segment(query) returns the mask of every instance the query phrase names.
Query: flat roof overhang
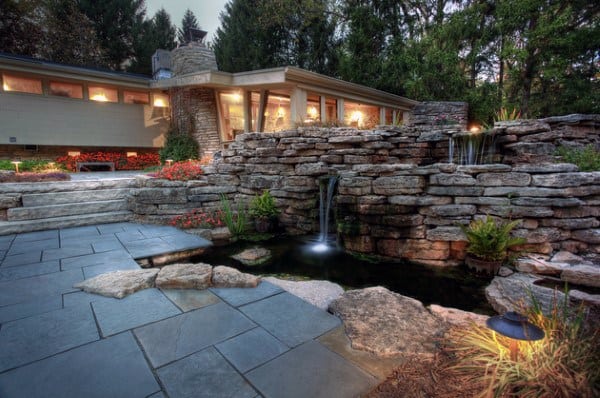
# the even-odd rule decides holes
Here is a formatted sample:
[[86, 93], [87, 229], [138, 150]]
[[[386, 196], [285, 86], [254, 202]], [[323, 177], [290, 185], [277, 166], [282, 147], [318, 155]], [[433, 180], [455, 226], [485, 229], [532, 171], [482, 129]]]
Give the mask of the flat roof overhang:
[[158, 89], [166, 89], [174, 87], [191, 87], [195, 86], [226, 89], [239, 88], [253, 90], [296, 87], [310, 91], [376, 105], [409, 110], [420, 102], [357, 84], [326, 76], [294, 67], [284, 67], [236, 73], [231, 73], [207, 70], [152, 82], [150, 87]]

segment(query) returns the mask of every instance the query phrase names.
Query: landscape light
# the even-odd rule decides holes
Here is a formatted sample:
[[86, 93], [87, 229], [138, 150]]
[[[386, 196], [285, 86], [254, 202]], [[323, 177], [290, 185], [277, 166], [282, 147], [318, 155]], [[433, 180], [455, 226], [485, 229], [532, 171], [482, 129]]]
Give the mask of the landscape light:
[[540, 340], [545, 337], [544, 331], [538, 327], [528, 322], [527, 317], [518, 313], [513, 311], [509, 311], [502, 315], [495, 316], [490, 318], [486, 321], [486, 325], [492, 330], [510, 338], [510, 356], [511, 360], [516, 361], [518, 360], [518, 340], [531, 341]]
[[11, 162], [15, 167], [16, 173], [19, 173], [19, 164], [23, 163], [20, 161], [11, 161]]
[[173, 162], [173, 160], [171, 159], [166, 159], [165, 161], [167, 165], [167, 166], [171, 166]]

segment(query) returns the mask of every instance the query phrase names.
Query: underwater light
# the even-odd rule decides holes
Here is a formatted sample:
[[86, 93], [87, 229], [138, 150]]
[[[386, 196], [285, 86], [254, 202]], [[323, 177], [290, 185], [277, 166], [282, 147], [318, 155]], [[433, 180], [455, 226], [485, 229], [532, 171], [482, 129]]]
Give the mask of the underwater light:
[[321, 242], [312, 246], [311, 249], [312, 251], [317, 253], [321, 253], [325, 252], [329, 250], [329, 246], [325, 243]]

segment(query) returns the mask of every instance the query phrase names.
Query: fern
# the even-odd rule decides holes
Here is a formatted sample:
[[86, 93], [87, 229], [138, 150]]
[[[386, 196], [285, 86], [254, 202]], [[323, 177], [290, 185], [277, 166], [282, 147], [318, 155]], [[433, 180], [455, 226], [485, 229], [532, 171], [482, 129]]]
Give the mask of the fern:
[[505, 223], [497, 223], [493, 218], [488, 215], [485, 219], [474, 220], [468, 227], [459, 225], [467, 237], [469, 244], [467, 251], [475, 256], [484, 260], [495, 261], [501, 261], [505, 259], [510, 248], [525, 243], [525, 239], [511, 236], [510, 232], [521, 222], [517, 220]]

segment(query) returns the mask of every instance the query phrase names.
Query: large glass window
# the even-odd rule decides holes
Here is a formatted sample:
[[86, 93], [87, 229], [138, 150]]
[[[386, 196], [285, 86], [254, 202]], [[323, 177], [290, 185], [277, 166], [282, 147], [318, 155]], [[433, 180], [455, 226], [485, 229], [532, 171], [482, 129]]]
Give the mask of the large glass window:
[[83, 98], [83, 86], [80, 84], [61, 82], [51, 81], [49, 87], [49, 91], [50, 95], [81, 99]]
[[112, 88], [101, 86], [94, 86], [90, 85], [88, 88], [89, 92], [89, 99], [94, 101], [103, 102], [111, 102], [115, 103], [118, 102], [118, 92], [116, 88]]
[[243, 95], [239, 92], [219, 92], [219, 100], [221, 116], [221, 126], [222, 128], [221, 137], [223, 141], [230, 141], [234, 140], [237, 134], [244, 132], [244, 122]]
[[379, 122], [379, 107], [375, 106], [356, 103], [348, 101], [344, 101], [344, 123], [350, 126], [362, 129], [373, 129]]
[[320, 122], [321, 118], [320, 101], [320, 97], [317, 95], [309, 95], [307, 98], [307, 106], [305, 123], [313, 123]]
[[338, 120], [337, 113], [337, 100], [333, 98], [326, 98], [325, 105], [325, 109], [326, 121], [332, 123], [337, 121]]
[[290, 99], [289, 95], [274, 93], [269, 93], [267, 105], [264, 117], [265, 117], [264, 132], [275, 132], [289, 129], [291, 125], [290, 112]]
[[42, 83], [41, 79], [29, 78], [11, 75], [7, 74], [2, 74], [3, 84], [3, 90], [8, 91], [28, 93], [37, 94], [43, 94]]
[[129, 91], [124, 91], [123, 94], [123, 99], [124, 103], [129, 104], [149, 104], [149, 97], [148, 93], [143, 92]]

